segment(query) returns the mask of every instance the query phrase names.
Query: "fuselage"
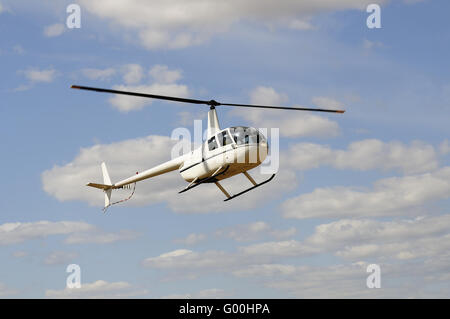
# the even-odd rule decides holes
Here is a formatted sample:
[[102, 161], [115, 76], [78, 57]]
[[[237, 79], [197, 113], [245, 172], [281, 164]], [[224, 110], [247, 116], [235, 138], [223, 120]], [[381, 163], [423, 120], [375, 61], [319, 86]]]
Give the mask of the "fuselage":
[[221, 180], [246, 171], [256, 167], [264, 161], [268, 152], [268, 145], [267, 140], [264, 135], [254, 128], [248, 127], [230, 127], [220, 131], [203, 143], [202, 146], [192, 151], [189, 155], [185, 157], [183, 164], [178, 168], [181, 175], [187, 182], [191, 182], [195, 179], [200, 180], [215, 175], [214, 180]]

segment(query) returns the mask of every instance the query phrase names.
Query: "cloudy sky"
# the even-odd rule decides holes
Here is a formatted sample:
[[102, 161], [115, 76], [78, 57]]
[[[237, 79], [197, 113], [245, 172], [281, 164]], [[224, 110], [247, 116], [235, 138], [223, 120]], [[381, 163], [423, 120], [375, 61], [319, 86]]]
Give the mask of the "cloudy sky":
[[[253, 0], [207, 1], [81, 0], [81, 29], [69, 29], [66, 25], [68, 1], [0, 0], [0, 93], [1, 170], [0, 233], [0, 298], [16, 297], [59, 298], [93, 297], [182, 298], [264, 298], [450, 297], [450, 80], [448, 76], [450, 49], [449, 2], [442, 0], [381, 0], [381, 29], [368, 29], [366, 6], [374, 1], [356, 0]], [[233, 201], [223, 203], [223, 194], [215, 187], [201, 186], [180, 196], [177, 192], [187, 185], [176, 171], [138, 184], [133, 200], [102, 213], [103, 193], [84, 186], [89, 182], [101, 182], [100, 162], [105, 161], [114, 182], [170, 159], [173, 129], [185, 127], [193, 133], [193, 120], [205, 120], [207, 108], [70, 90], [71, 83], [237, 103], [257, 103], [346, 109], [346, 114], [318, 114], [238, 109], [217, 109], [222, 127], [238, 125], [280, 129], [280, 166], [274, 181]], [[66, 289], [67, 265], [80, 265], [82, 289]], [[381, 269], [381, 289], [366, 288], [367, 265], [378, 264]], [[241, 175], [222, 184], [235, 193], [249, 183]], [[115, 201], [129, 196], [127, 190], [113, 194]], [[252, 173], [258, 181], [267, 178], [257, 169]]]

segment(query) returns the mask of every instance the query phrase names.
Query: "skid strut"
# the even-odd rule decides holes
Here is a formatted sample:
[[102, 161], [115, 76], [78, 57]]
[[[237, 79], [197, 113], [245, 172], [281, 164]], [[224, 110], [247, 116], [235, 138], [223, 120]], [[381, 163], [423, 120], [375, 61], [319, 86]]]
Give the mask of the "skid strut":
[[217, 180], [215, 183], [215, 184], [225, 195], [227, 198], [231, 198], [231, 196], [229, 194], [222, 186]]
[[215, 177], [216, 177], [223, 174], [228, 170], [229, 166], [227, 166], [221, 173], [220, 171], [223, 167], [221, 166], [210, 176], [206, 178], [198, 180], [198, 178], [195, 178], [187, 187], [180, 191], [178, 192], [181, 193], [185, 192], [201, 184], [211, 182], [215, 182]]
[[258, 184], [254, 180], [247, 172], [242, 173], [247, 177], [254, 186], [247, 189], [236, 194], [232, 196], [227, 196], [227, 198], [223, 200], [226, 201], [228, 201], [246, 193], [252, 190], [269, 182], [274, 178], [276, 174], [273, 174], [271, 177], [264, 181]]

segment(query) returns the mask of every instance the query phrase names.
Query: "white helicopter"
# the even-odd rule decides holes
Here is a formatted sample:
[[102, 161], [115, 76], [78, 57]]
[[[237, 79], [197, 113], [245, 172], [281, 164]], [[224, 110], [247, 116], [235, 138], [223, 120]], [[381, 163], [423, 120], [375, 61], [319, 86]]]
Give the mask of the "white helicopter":
[[[189, 184], [179, 194], [205, 183], [214, 183], [223, 193], [227, 198], [223, 201], [228, 201], [271, 181], [275, 174], [259, 184], [249, 175], [248, 171], [260, 165], [267, 156], [269, 147], [266, 137], [255, 128], [238, 126], [220, 129], [216, 108], [218, 106], [230, 106], [286, 110], [314, 111], [321, 112], [344, 113], [344, 110], [338, 110], [274, 106], [240, 104], [220, 103], [214, 100], [209, 101], [149, 94], [73, 85], [70, 88], [84, 90], [149, 98], [187, 103], [208, 105], [210, 109], [208, 115], [207, 138], [200, 147], [192, 151], [118, 182], [112, 184], [105, 162], [101, 164], [103, 176], [103, 184], [89, 182], [88, 186], [103, 190], [105, 194], [105, 202], [104, 211], [112, 205], [126, 201], [134, 194], [136, 182], [167, 173], [171, 171], [178, 170], [181, 175]], [[251, 182], [252, 186], [234, 195], [230, 195], [223, 187], [219, 181], [241, 173]], [[133, 193], [128, 198], [111, 204], [112, 189], [130, 189], [134, 183]]]

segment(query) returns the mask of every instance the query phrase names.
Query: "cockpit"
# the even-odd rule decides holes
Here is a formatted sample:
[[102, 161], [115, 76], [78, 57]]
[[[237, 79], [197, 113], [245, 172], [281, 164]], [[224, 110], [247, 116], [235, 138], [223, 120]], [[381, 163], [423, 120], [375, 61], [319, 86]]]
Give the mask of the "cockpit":
[[246, 127], [238, 126], [236, 127], [231, 127], [218, 133], [213, 137], [208, 140], [208, 149], [211, 151], [220, 147], [232, 144], [240, 145], [251, 144], [266, 143], [267, 141], [265, 136], [256, 129], [251, 127]]

